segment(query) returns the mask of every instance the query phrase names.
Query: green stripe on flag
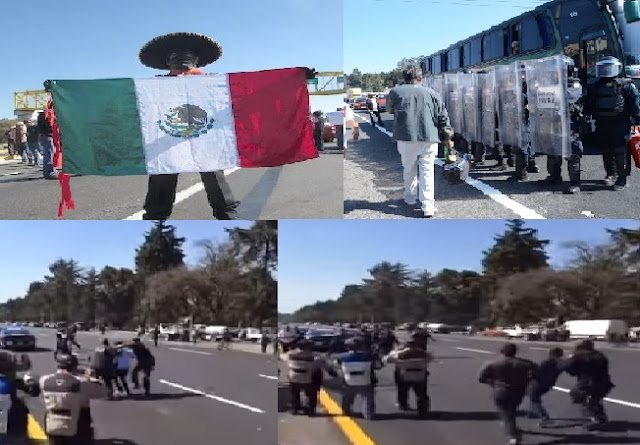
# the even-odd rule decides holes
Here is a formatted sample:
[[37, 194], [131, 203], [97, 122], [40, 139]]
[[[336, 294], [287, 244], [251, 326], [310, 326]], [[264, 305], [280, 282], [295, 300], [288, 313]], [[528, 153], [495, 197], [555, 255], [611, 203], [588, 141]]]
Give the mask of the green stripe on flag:
[[56, 81], [52, 90], [54, 105], [61, 135], [63, 159], [63, 171], [72, 174], [113, 176], [130, 175], [147, 175], [140, 121], [137, 105], [135, 85], [133, 79], [107, 79], [105, 80], [72, 80]]

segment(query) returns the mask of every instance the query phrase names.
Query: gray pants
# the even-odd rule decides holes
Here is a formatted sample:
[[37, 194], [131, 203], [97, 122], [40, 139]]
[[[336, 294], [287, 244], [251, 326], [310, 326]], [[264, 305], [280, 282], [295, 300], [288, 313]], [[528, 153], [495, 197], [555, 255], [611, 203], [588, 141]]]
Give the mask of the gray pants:
[[345, 385], [342, 391], [342, 409], [346, 416], [351, 414], [353, 405], [357, 396], [362, 397], [362, 413], [365, 419], [371, 420], [375, 414], [375, 391], [373, 386], [347, 386]]

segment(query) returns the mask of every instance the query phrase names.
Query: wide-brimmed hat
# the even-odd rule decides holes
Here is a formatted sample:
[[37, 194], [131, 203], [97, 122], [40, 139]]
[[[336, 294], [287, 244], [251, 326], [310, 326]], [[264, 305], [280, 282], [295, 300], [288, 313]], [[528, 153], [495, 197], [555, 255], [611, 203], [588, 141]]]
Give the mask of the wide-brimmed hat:
[[178, 32], [156, 37], [144, 45], [139, 53], [139, 57], [142, 64], [149, 67], [163, 70], [168, 68], [167, 62], [167, 58], [173, 50], [182, 49], [189, 50], [195, 53], [199, 58], [198, 66], [202, 67], [212, 63], [220, 58], [222, 54], [222, 47], [217, 42], [205, 35], [196, 33]]

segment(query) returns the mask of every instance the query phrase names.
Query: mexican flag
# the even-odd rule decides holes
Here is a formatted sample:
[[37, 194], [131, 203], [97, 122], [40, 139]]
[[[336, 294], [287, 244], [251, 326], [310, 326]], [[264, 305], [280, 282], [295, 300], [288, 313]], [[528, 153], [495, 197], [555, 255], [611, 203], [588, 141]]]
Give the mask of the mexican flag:
[[300, 67], [275, 70], [227, 74], [214, 74], [136, 79], [56, 80], [52, 92], [60, 133], [63, 156], [63, 172], [73, 174], [111, 176], [161, 174], [216, 171], [238, 167], [247, 168], [279, 166], [316, 158], [318, 154], [313, 141], [312, 123], [309, 117], [309, 100], [305, 70]]

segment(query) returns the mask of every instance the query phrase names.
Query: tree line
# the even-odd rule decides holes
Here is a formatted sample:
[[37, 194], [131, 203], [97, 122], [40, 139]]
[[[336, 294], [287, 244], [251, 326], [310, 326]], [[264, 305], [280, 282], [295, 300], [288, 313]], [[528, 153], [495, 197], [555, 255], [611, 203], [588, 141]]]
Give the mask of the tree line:
[[277, 221], [257, 221], [248, 229], [225, 229], [228, 237], [226, 241], [218, 243], [206, 240], [197, 242], [203, 256], [195, 266], [187, 266], [184, 262], [183, 237], [179, 237], [175, 227], [159, 221], [146, 233], [144, 242], [133, 253], [135, 260], [135, 269], [107, 266], [99, 270], [92, 267], [81, 267], [74, 259], [58, 259], [50, 265], [48, 274], [42, 280], [31, 282], [25, 295], [0, 304], [0, 319], [7, 321], [26, 321], [43, 322], [52, 321], [82, 322], [92, 325], [105, 324], [114, 328], [132, 328], [142, 325], [152, 326], [158, 323], [174, 323], [191, 316], [194, 323], [234, 326], [238, 325], [259, 327], [276, 321], [277, 313]]
[[388, 72], [372, 73], [363, 73], [357, 68], [352, 71], [352, 73], [346, 76], [346, 82], [347, 88], [361, 88], [365, 91], [383, 91], [387, 88], [392, 88], [399, 84], [405, 83], [402, 76], [402, 71], [405, 67], [413, 65], [420, 66], [420, 57], [406, 58], [399, 61], [396, 68]]
[[385, 262], [374, 265], [361, 283], [346, 285], [337, 300], [321, 301], [302, 308], [290, 315], [290, 319], [300, 322], [312, 321], [324, 323], [347, 322], [390, 322], [394, 323], [427, 321], [459, 325], [473, 324], [477, 326], [490, 327], [516, 323], [534, 323], [554, 318], [559, 324], [568, 319], [604, 319], [621, 318], [633, 323], [640, 323], [640, 230], [617, 229], [608, 231], [610, 237], [605, 243], [595, 245], [577, 241], [564, 246], [571, 253], [569, 265], [552, 268], [546, 250], [550, 241], [539, 238], [537, 231], [526, 227], [524, 220], [508, 220], [505, 232], [495, 237], [495, 244], [483, 254], [481, 271], [445, 269], [435, 272], [423, 270], [413, 272], [406, 264]]

